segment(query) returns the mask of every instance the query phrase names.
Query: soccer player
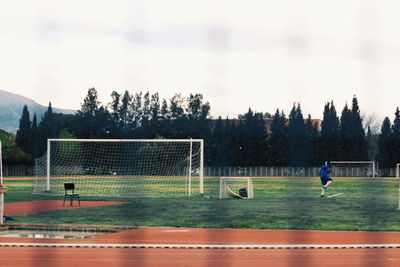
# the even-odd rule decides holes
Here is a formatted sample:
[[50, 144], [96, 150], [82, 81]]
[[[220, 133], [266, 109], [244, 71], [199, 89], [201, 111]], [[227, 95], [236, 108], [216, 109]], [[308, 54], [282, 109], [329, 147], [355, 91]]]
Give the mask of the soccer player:
[[324, 197], [326, 190], [327, 192], [327, 188], [332, 182], [332, 180], [329, 174], [331, 171], [331, 164], [329, 160], [328, 162], [319, 169], [319, 173], [322, 185], [321, 197]]

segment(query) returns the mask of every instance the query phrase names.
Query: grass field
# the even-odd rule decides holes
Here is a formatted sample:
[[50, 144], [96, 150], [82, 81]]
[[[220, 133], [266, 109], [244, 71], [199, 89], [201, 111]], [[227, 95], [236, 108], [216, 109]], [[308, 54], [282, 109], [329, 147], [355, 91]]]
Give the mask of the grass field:
[[[104, 197], [87, 197], [81, 194], [81, 200], [129, 201], [131, 204], [68, 210], [62, 210], [17, 216], [13, 216], [16, 223], [82, 224], [136, 226], [162, 226], [185, 227], [282, 229], [322, 230], [390, 231], [400, 231], [400, 212], [397, 208], [399, 197], [399, 179], [367, 178], [334, 178], [334, 183], [327, 193], [345, 193], [335, 198], [320, 198], [320, 183], [318, 178], [253, 178], [255, 198], [250, 200], [232, 199], [218, 199], [219, 178], [205, 178], [205, 193], [211, 197], [207, 198], [198, 195], [190, 198], [126, 198]], [[63, 195], [51, 196], [32, 194], [35, 180], [7, 180], [5, 183], [9, 190], [5, 197], [5, 203], [38, 200], [46, 200], [63, 199]]]

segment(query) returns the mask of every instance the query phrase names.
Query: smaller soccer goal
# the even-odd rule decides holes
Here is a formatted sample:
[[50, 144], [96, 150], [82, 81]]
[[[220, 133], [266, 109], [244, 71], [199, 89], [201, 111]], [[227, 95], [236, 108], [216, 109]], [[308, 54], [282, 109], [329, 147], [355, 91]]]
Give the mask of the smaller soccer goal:
[[332, 172], [332, 176], [341, 177], [373, 177], [373, 178], [377, 177], [377, 172], [376, 163], [373, 161], [330, 161], [333, 167]]
[[234, 198], [249, 199], [254, 198], [253, 185], [252, 181], [250, 177], [220, 177], [220, 199], [227, 198]]

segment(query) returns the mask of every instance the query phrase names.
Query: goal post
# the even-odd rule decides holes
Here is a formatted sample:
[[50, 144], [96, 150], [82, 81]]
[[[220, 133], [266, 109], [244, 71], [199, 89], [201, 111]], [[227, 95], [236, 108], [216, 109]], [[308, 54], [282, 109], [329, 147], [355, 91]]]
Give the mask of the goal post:
[[[396, 178], [400, 178], [400, 163], [397, 163], [396, 166], [396, 171], [395, 169], [396, 175], [395, 173], [396, 177]], [[399, 183], [398, 194], [398, 205], [397, 210], [400, 210], [400, 185]]]
[[333, 167], [333, 172], [335, 176], [350, 177], [373, 177], [373, 178], [377, 177], [377, 170], [375, 161], [330, 161], [334, 168]]
[[[254, 192], [253, 185], [252, 181], [250, 177], [220, 177], [220, 194], [219, 198], [221, 199], [226, 198], [236, 198], [249, 199], [254, 198]], [[241, 192], [246, 192], [244, 193]]]
[[203, 169], [204, 157], [204, 145], [202, 139], [47, 139], [47, 153], [40, 158], [35, 160], [36, 174], [36, 182], [35, 193], [41, 193], [64, 194], [63, 184], [67, 182], [75, 183], [77, 192], [83, 195], [92, 196], [149, 197], [178, 197], [204, 193]]

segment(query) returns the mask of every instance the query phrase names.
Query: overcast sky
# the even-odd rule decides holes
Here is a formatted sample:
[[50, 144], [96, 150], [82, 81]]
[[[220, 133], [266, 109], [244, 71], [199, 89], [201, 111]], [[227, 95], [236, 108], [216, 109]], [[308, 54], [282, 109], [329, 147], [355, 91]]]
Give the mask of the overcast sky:
[[333, 1], [315, 0], [246, 0], [204, 0], [200, 1], [180, 0], [90, 0], [6, 1], [0, 0], [0, 89], [23, 95], [45, 105], [51, 100], [53, 107], [79, 109], [89, 87], [96, 87], [103, 105], [111, 101], [110, 92], [128, 90], [133, 94], [140, 90], [152, 93], [159, 92], [160, 96], [168, 100], [177, 92], [187, 97], [191, 93], [202, 93], [211, 106], [212, 116], [235, 117], [251, 108], [257, 111], [274, 113], [277, 108], [282, 109], [288, 114], [294, 102], [300, 102], [304, 116], [310, 114], [315, 118], [322, 118], [323, 105], [332, 99], [339, 113], [346, 102], [350, 103], [354, 93], [358, 98], [362, 112], [392, 119], [396, 107], [400, 105], [400, 15], [400, 2], [396, 0], [337, 0]]

